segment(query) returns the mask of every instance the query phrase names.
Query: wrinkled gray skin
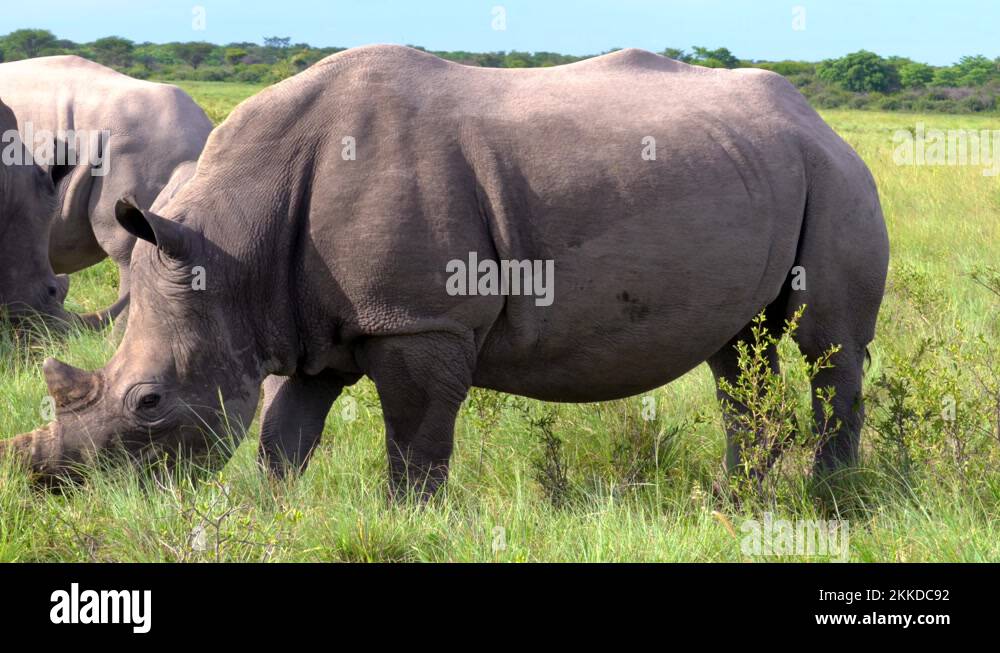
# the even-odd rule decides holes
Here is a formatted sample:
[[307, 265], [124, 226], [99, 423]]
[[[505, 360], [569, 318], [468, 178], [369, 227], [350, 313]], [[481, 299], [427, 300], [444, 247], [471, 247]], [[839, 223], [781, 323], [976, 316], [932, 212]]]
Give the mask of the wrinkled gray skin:
[[[324, 418], [342, 389], [366, 374], [373, 379], [383, 404], [392, 488], [435, 489], [446, 477], [456, 414], [471, 385], [553, 401], [606, 401], [658, 388], [707, 360], [717, 376], [735, 380], [735, 344], [762, 308], [775, 328], [801, 304], [809, 304], [797, 334], [798, 345], [812, 360], [837, 343], [836, 367], [819, 373], [815, 386], [836, 388], [834, 409], [843, 426], [818, 453], [819, 470], [854, 461], [860, 440], [862, 364], [884, 290], [889, 245], [875, 186], [866, 166], [782, 77], [759, 70], [709, 70], [629, 49], [557, 69], [475, 69], [397, 46], [372, 46], [340, 53], [243, 103], [211, 137], [195, 176], [157, 216], [124, 202], [117, 207], [120, 223], [140, 237], [132, 262], [133, 314], [123, 344], [106, 368], [91, 374], [48, 361], [44, 370], [60, 407], [57, 422], [16, 441], [36, 470], [48, 474], [109, 445], [204, 448], [213, 441], [197, 432], [200, 424], [219, 427], [219, 394], [231, 422], [252, 420], [261, 382], [271, 374], [265, 388], [261, 457], [276, 472], [305, 465], [319, 438]], [[537, 307], [532, 296], [451, 297], [446, 292], [446, 263], [474, 251], [483, 259], [554, 259], [555, 302]], [[790, 270], [800, 264], [807, 272], [806, 290], [790, 290]], [[192, 266], [206, 268], [208, 290], [191, 291]], [[641, 157], [646, 135], [657, 138], [656, 160]], [[357, 160], [341, 157], [347, 135], [357, 139]], [[739, 459], [734, 441], [729, 462]]]
[[178, 87], [133, 79], [101, 65], [76, 56], [53, 56], [0, 64], [0, 97], [4, 97], [23, 125], [30, 121], [36, 133], [42, 129], [55, 133], [68, 130], [111, 131], [105, 154], [111, 169], [106, 176], [94, 176], [93, 166], [83, 161], [58, 183], [58, 207], [53, 217], [49, 245], [51, 264], [56, 273], [74, 273], [111, 257], [120, 268], [120, 298], [126, 298], [130, 285], [129, 263], [135, 238], [118, 226], [114, 216], [115, 202], [124, 196], [134, 197], [141, 206], [159, 208], [193, 173], [196, 163], [213, 126], [199, 106]]
[[[121, 306], [116, 306], [113, 312], [81, 316], [74, 315], [64, 310], [63, 304], [69, 288], [69, 277], [54, 274], [49, 261], [47, 243], [49, 225], [48, 218], [56, 204], [56, 190], [54, 181], [48, 172], [35, 165], [7, 164], [0, 160], [0, 305], [12, 320], [19, 323], [23, 318], [38, 316], [48, 319], [51, 327], [67, 326], [73, 324], [97, 328], [116, 315]], [[0, 100], [0, 135], [17, 131], [16, 117], [9, 107]], [[13, 147], [21, 147], [19, 143], [5, 141], [0, 146], [3, 151]]]

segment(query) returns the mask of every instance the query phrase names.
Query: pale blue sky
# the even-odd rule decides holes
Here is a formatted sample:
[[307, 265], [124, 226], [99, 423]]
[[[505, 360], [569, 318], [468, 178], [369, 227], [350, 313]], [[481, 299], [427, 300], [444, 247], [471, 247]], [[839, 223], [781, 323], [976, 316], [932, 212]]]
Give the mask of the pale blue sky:
[[[290, 36], [294, 42], [347, 47], [379, 42], [421, 45], [434, 50], [543, 50], [574, 54], [595, 53], [617, 47], [639, 47], [660, 52], [664, 47], [726, 46], [741, 58], [820, 60], [864, 48], [886, 55], [901, 55], [939, 65], [952, 63], [965, 53], [1000, 57], [1000, 0], [325, 0], [6, 0], [0, 14], [0, 34], [22, 27], [48, 28], [60, 36], [82, 42], [113, 34], [139, 41], [205, 40], [215, 42], [260, 41], [264, 35]], [[206, 31], [192, 29], [192, 11], [197, 5], [206, 8]], [[493, 6], [506, 8], [506, 31], [492, 30]], [[797, 6], [805, 9], [804, 30], [792, 29]]]

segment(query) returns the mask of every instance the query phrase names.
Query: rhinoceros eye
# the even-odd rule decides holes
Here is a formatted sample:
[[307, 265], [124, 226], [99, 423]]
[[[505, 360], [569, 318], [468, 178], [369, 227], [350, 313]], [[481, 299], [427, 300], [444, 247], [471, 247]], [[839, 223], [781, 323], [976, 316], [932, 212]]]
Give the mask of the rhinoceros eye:
[[139, 408], [142, 409], [147, 410], [156, 408], [159, 404], [161, 400], [160, 394], [150, 393], [141, 397], [139, 401]]
[[167, 417], [167, 413], [171, 407], [169, 399], [169, 394], [163, 386], [158, 383], [150, 382], [141, 382], [133, 386], [125, 393], [124, 402], [124, 408], [139, 424], [148, 426], [158, 424]]

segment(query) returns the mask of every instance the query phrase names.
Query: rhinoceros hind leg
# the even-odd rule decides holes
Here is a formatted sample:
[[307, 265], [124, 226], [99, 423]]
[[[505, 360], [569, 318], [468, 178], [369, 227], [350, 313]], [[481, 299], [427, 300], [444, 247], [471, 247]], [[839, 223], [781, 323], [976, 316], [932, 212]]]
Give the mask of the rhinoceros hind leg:
[[264, 382], [264, 406], [261, 419], [261, 435], [258, 455], [261, 465], [277, 478], [282, 478], [290, 471], [300, 472], [304, 470], [321, 436], [327, 415], [344, 386], [343, 379], [327, 374], [317, 376], [269, 377]]
[[[838, 469], [855, 466], [859, 459], [861, 431], [864, 420], [862, 385], [866, 348], [873, 338], [885, 272], [870, 270], [881, 264], [873, 254], [872, 261], [854, 261], [843, 269], [828, 269], [819, 265], [803, 265], [812, 271], [808, 290], [797, 292], [788, 305], [788, 314], [805, 304], [805, 308], [794, 338], [800, 350], [809, 362], [814, 362], [835, 347], [840, 349], [829, 359], [833, 366], [819, 371], [812, 381], [813, 415], [814, 427], [820, 439], [814, 467], [817, 476], [823, 477]], [[828, 424], [823, 411], [824, 403], [817, 395], [817, 391], [831, 389], [836, 393], [831, 401], [832, 419]]]
[[450, 333], [435, 332], [423, 334], [377, 338], [367, 343], [365, 350], [367, 373], [374, 381], [383, 407], [390, 478], [390, 495], [397, 500], [414, 493], [418, 499], [427, 500], [447, 478], [449, 459], [452, 452], [455, 418], [471, 384], [475, 358], [475, 348], [471, 331], [466, 337]]
[[[821, 438], [815, 461], [814, 473], [821, 478], [839, 469], [855, 466], [859, 461], [861, 430], [864, 420], [864, 407], [862, 393], [862, 381], [866, 347], [849, 341], [839, 343], [842, 349], [831, 358], [834, 367], [821, 370], [812, 382], [814, 425]], [[835, 393], [831, 403], [833, 414], [831, 422], [827, 423], [823, 410], [824, 404], [817, 394], [818, 390], [832, 387]]]
[[[736, 400], [719, 387], [719, 381], [724, 378], [731, 386], [738, 386], [740, 372], [738, 361], [737, 344], [742, 341], [750, 345], [754, 344], [752, 332], [748, 325], [707, 361], [715, 377], [717, 397], [722, 408], [727, 440], [725, 468], [731, 473], [735, 472], [747, 461], [753, 466], [749, 471], [752, 478], [758, 479], [767, 472], [780, 454], [783, 443], [763, 443], [763, 433], [748, 433], [745, 426], [740, 423], [740, 417], [748, 412], [748, 407], [740, 401]], [[762, 446], [768, 446], [762, 460], [744, 461], [744, 450], [747, 445], [756, 450]], [[773, 345], [767, 349], [766, 354], [772, 373], [778, 374], [780, 370], [777, 349]]]

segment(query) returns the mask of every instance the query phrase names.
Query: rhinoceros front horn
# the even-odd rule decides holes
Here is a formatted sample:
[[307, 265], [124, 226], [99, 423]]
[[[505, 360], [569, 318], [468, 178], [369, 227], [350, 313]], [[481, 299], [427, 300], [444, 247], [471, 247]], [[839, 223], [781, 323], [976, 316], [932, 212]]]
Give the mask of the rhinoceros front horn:
[[96, 399], [100, 390], [100, 377], [96, 374], [75, 368], [52, 358], [47, 358], [43, 365], [43, 371], [50, 395], [54, 400], [57, 409], [81, 408]]
[[8, 456], [12, 456], [22, 464], [26, 465], [34, 472], [39, 475], [52, 475], [58, 473], [63, 455], [63, 440], [58, 423], [52, 423], [30, 433], [19, 435], [12, 439], [6, 440], [0, 440], [0, 460]]

